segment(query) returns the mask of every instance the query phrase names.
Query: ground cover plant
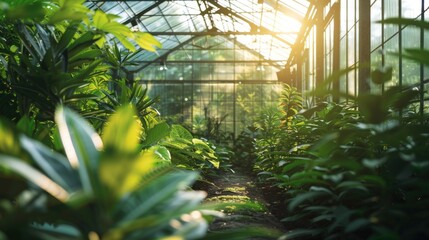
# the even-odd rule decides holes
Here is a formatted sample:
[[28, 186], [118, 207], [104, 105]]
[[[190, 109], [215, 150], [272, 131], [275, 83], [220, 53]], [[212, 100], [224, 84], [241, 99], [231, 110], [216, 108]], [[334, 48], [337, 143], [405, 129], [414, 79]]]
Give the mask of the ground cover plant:
[[[424, 94], [424, 89], [407, 86], [391, 86], [378, 93], [366, 93], [356, 97], [348, 96], [348, 101], [342, 104], [321, 102], [314, 107], [293, 115], [288, 124], [281, 124], [281, 116], [272, 111], [272, 118], [263, 117], [258, 125], [268, 133], [255, 141], [258, 157], [256, 168], [262, 176], [267, 176], [277, 185], [283, 188], [286, 194], [287, 215], [283, 220], [290, 231], [284, 235], [284, 239], [425, 239], [429, 237], [429, 233], [427, 229], [429, 212], [427, 209], [429, 194], [427, 187], [429, 166], [428, 159], [429, 128], [427, 114], [414, 111], [413, 101]], [[371, 80], [375, 86], [381, 86], [391, 81], [392, 69], [384, 66], [373, 70]], [[427, 49], [406, 49], [404, 56], [427, 64]], [[388, 19], [385, 24], [407, 24], [427, 29], [427, 23], [408, 19]], [[282, 106], [293, 106], [294, 104], [287, 103]], [[340, 93], [327, 92], [334, 95]]]

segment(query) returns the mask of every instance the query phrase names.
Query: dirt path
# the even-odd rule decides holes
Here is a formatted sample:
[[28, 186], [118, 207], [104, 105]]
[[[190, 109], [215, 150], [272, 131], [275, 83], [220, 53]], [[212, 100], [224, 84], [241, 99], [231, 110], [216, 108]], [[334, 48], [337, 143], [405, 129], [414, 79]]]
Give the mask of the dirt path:
[[[268, 209], [268, 204], [264, 199], [263, 194], [259, 188], [256, 185], [253, 179], [241, 171], [234, 172], [228, 172], [222, 173], [216, 178], [212, 180], [213, 184], [207, 189], [208, 195], [206, 201], [210, 202], [245, 203], [246, 207], [242, 209], [227, 208], [223, 209], [226, 216], [224, 218], [216, 219], [210, 226], [210, 230], [213, 231], [231, 229], [255, 227], [262, 227], [272, 229], [272, 232], [285, 232], [284, 226], [282, 224]], [[272, 238], [248, 238], [251, 239], [274, 239]]]

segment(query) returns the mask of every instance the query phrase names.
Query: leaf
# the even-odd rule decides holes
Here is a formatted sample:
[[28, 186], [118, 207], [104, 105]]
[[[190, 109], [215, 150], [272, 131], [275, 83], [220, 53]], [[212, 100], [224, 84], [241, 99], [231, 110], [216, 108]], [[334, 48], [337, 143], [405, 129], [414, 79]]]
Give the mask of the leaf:
[[220, 161], [212, 159], [208, 159], [207, 161], [211, 163], [213, 166], [214, 167], [217, 169], [219, 169], [220, 165]]
[[87, 48], [91, 48], [94, 44], [95, 42], [99, 40], [99, 38], [96, 38], [93, 32], [87, 31], [89, 32], [86, 32], [74, 41], [72, 41], [68, 47], [68, 53], [70, 58], [73, 58], [76, 54], [80, 54], [81, 52], [86, 51]]
[[429, 31], [429, 22], [423, 21], [418, 19], [408, 18], [388, 18], [377, 22], [387, 24], [403, 25], [407, 25], [414, 26], [419, 28], [428, 29]]
[[149, 146], [155, 144], [161, 140], [166, 137], [170, 134], [170, 126], [165, 122], [161, 122], [148, 130], [146, 134], [146, 138], [143, 143], [144, 146]]
[[291, 171], [296, 169], [297, 168], [305, 168], [309, 161], [307, 160], [300, 160], [296, 159], [298, 160], [293, 160], [289, 163], [288, 163], [283, 167], [283, 171], [281, 172], [288, 173]]
[[70, 197], [69, 193], [60, 186], [46, 176], [35, 169], [26, 163], [16, 158], [0, 154], [0, 166], [10, 170], [20, 175], [29, 181], [33, 183], [50, 194], [54, 197], [63, 202], [66, 202]]
[[376, 169], [380, 167], [385, 163], [387, 159], [386, 158], [372, 159], [366, 159], [366, 158], [362, 160], [363, 165], [368, 168], [372, 169]]
[[104, 25], [108, 23], [109, 21], [109, 20], [106, 14], [103, 12], [99, 10], [96, 10], [93, 17], [93, 24], [95, 28], [102, 29]]
[[370, 224], [370, 222], [369, 220], [364, 218], [359, 218], [361, 219], [357, 219], [347, 224], [347, 228], [346, 226], [345, 231], [347, 233], [354, 232]]
[[326, 192], [316, 191], [310, 191], [308, 192], [307, 192], [299, 194], [293, 198], [291, 200], [288, 205], [288, 210], [291, 211], [292, 211], [301, 204], [307, 201], [310, 201], [322, 196], [326, 196], [327, 194]]
[[97, 49], [88, 49], [80, 52], [69, 58], [69, 62], [75, 62], [81, 60], [92, 60], [97, 58], [101, 56], [102, 53], [101, 50]]
[[186, 140], [191, 141], [193, 140], [193, 137], [191, 133], [183, 127], [179, 125], [175, 124], [173, 124], [171, 129], [170, 136], [172, 138], [182, 138]]
[[54, 181], [65, 189], [70, 192], [75, 191], [80, 184], [78, 181], [78, 177], [73, 170], [70, 165], [66, 158], [62, 155], [55, 152], [36, 141], [24, 136], [20, 136], [20, 142], [23, 148], [30, 154], [32, 158], [44, 173], [48, 176]]
[[345, 181], [339, 184], [338, 184], [337, 188], [340, 189], [354, 189], [361, 190], [367, 192], [368, 190], [361, 182], [355, 181]]
[[[81, 70], [76, 74], [73, 76], [73, 80], [75, 81], [79, 81], [83, 82], [87, 80], [98, 66], [102, 63], [102, 59], [99, 59], [92, 62], [85, 68]], [[65, 84], [63, 85], [67, 85], [67, 81], [63, 83]]]
[[61, 53], [69, 46], [73, 39], [78, 29], [77, 25], [71, 24], [73, 25], [68, 26], [66, 30], [62, 35], [58, 43], [56, 48], [57, 54]]
[[98, 176], [99, 152], [102, 148], [102, 141], [95, 131], [90, 127], [88, 123], [75, 113], [68, 109], [61, 106], [59, 106], [55, 114], [55, 119], [58, 126], [60, 135], [64, 148], [66, 154], [71, 166], [74, 168], [78, 169], [81, 182], [85, 193], [89, 195], [93, 194], [94, 190], [98, 188]]
[[140, 47], [146, 50], [154, 52], [156, 51], [156, 48], [154, 47], [162, 48], [162, 44], [154, 37], [151, 34], [142, 32], [135, 32], [134, 34], [134, 38], [133, 38]]
[[356, 178], [367, 185], [371, 184], [384, 189], [386, 186], [386, 181], [382, 177], [375, 175], [361, 175]]
[[51, 14], [48, 19], [48, 23], [53, 24], [55, 24], [65, 20], [70, 21], [75, 20], [79, 20], [81, 21], [87, 18], [87, 14], [90, 10], [82, 3], [86, 0], [62, 0], [64, 1], [59, 1], [59, 5], [60, 7]]
[[35, 125], [36, 123], [34, 119], [32, 118], [30, 118], [26, 115], [24, 115], [18, 122], [16, 128], [17, 126], [17, 129], [29, 136], [32, 136], [35, 130]]
[[324, 187], [315, 186], [311, 186], [309, 190], [312, 191], [316, 191], [325, 192], [333, 196], [334, 197], [335, 197], [334, 193], [329, 189]]
[[392, 78], [393, 71], [393, 67], [389, 66], [383, 66], [381, 67], [380, 67], [371, 72], [371, 80], [376, 84], [384, 84], [391, 80]]
[[162, 146], [155, 146], [155, 148], [154, 152], [157, 157], [155, 158], [159, 161], [161, 161], [171, 163], [171, 155], [169, 151], [166, 147]]
[[119, 37], [128, 38], [132, 38], [133, 36], [133, 34], [130, 29], [126, 26], [117, 22], [113, 21], [111, 22], [109, 22], [100, 27], [99, 29], [112, 34], [116, 37], [121, 36]]
[[126, 48], [130, 51], [132, 52], [136, 51], [136, 48], [132, 42], [122, 35], [120, 34], [111, 33], [123, 44], [123, 46]]
[[109, 188], [109, 192], [108, 196], [114, 196], [116, 200], [138, 188], [140, 181], [140, 179], [154, 168], [155, 161], [161, 157], [154, 148], [143, 151], [141, 154], [134, 154], [123, 152], [117, 152], [111, 151], [107, 152], [102, 155], [102, 160], [100, 164], [100, 178], [102, 183]]
[[[5, 9], [0, 9], [0, 11], [1, 15], [5, 14], [8, 19], [12, 20], [35, 19], [43, 19], [46, 13], [42, 3], [42, 1], [32, 1], [34, 2], [26, 1], [15, 1], [15, 4], [5, 5], [1, 6]], [[3, 4], [8, 4], [4, 1], [0, 2]]]
[[38, 43], [38, 40], [31, 34], [26, 25], [22, 24], [18, 24], [17, 27], [19, 37], [20, 37], [23, 44], [29, 52], [30, 52], [34, 59], [39, 60], [43, 58], [45, 52]]
[[117, 109], [115, 114], [111, 115], [109, 119], [104, 128], [102, 137], [105, 148], [107, 151], [111, 151], [123, 153], [134, 153], [138, 150], [139, 146], [139, 136], [142, 130], [140, 126], [135, 117], [135, 111], [132, 105], [126, 105]]
[[[148, 185], [140, 186], [142, 187], [135, 192], [135, 197], [142, 198], [144, 199], [144, 204], [139, 204], [131, 211], [126, 212], [124, 216], [118, 221], [118, 227], [132, 220], [137, 219], [147, 213], [151, 209], [155, 206], [159, 206], [162, 201], [169, 198], [175, 195], [178, 189], [182, 189], [186, 187], [197, 179], [198, 175], [194, 172], [182, 171], [177, 171], [175, 172], [170, 172], [169, 174], [158, 177], [156, 181]], [[157, 189], [152, 194], [148, 195], [145, 190], [150, 189], [148, 188]]]
[[0, 153], [5, 153], [9, 155], [18, 156], [22, 155], [22, 151], [20, 147], [19, 142], [16, 131], [15, 130], [13, 124], [8, 121], [8, 120], [1, 118], [0, 119]]
[[382, 122], [385, 121], [388, 115], [388, 110], [387, 106], [384, 105], [384, 100], [383, 96], [376, 95], [370, 94], [360, 94], [358, 97], [359, 110], [360, 112], [365, 118], [367, 122], [377, 124]]
[[425, 65], [429, 65], [429, 51], [428, 49], [414, 48], [406, 48], [402, 55], [401, 56], [402, 58], [407, 59], [421, 63]]

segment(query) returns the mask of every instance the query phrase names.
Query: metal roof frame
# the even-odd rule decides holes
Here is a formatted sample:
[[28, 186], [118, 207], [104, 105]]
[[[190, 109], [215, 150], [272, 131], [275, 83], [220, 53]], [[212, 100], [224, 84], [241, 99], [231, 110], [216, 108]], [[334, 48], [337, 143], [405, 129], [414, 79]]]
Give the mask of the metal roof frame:
[[[129, 0], [125, 1], [103, 0], [86, 0], [88, 6], [93, 9], [99, 8], [115, 14], [119, 13], [123, 19], [119, 21], [131, 27], [137, 26], [143, 31], [149, 32], [160, 40], [164, 47], [156, 53], [150, 53], [146, 51], [141, 51], [140, 59], [136, 58], [135, 62], [146, 63], [132, 72], [141, 70], [150, 65], [151, 62], [158, 62], [167, 58], [169, 54], [182, 48], [196, 39], [203, 36], [222, 36], [228, 39], [231, 35], [236, 37], [235, 42], [259, 58], [259, 62], [266, 62], [280, 67], [280, 59], [288, 59], [298, 45], [295, 41], [302, 36], [303, 29], [299, 30], [281, 29], [275, 26], [277, 22], [285, 20], [299, 22], [305, 21], [308, 13], [306, 8], [314, 4], [314, 0], [201, 0]], [[253, 38], [255, 43], [250, 45], [248, 41], [241, 41], [246, 38]], [[114, 3], [121, 7], [115, 8]], [[265, 52], [260, 51], [265, 48]]]

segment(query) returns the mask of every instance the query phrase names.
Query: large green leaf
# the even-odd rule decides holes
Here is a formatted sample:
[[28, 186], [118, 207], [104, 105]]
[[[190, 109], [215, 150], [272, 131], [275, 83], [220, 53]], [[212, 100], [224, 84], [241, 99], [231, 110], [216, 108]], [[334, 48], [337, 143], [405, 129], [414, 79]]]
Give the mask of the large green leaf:
[[170, 136], [172, 138], [181, 138], [190, 141], [192, 141], [193, 137], [191, 133], [182, 126], [180, 125], [175, 124], [173, 125], [172, 126]]
[[154, 144], [155, 144], [169, 135], [170, 131], [170, 126], [165, 122], [161, 122], [148, 130], [146, 134], [146, 137], [143, 143], [144, 146], [150, 146]]
[[141, 127], [137, 121], [135, 117], [136, 113], [132, 105], [126, 105], [116, 110], [116, 113], [111, 116], [110, 117], [104, 129], [102, 138], [106, 149], [109, 150], [111, 149], [115, 151], [126, 153], [134, 153], [138, 149], [139, 137], [142, 131]]
[[155, 147], [139, 153], [139, 136], [142, 130], [141, 125], [136, 121], [134, 108], [129, 104], [118, 109], [116, 113], [111, 116], [104, 129], [103, 140], [105, 145], [105, 149], [100, 166], [100, 177], [103, 183], [107, 185], [117, 198], [137, 188], [141, 177], [152, 169], [157, 158], [163, 160], [164, 155], [162, 149], [159, 153]]
[[70, 164], [66, 158], [62, 155], [51, 150], [37, 141], [24, 136], [20, 136], [20, 142], [23, 148], [30, 154], [32, 158], [40, 168], [48, 176], [54, 181], [65, 189], [69, 192], [76, 190], [81, 187], [78, 181], [78, 176], [76, 172], [72, 169]]
[[59, 185], [43, 174], [28, 164], [24, 162], [19, 159], [9, 156], [0, 154], [0, 166], [7, 169], [12, 171], [20, 175], [26, 179], [47, 192], [62, 202], [66, 202], [69, 198], [70, 194]]
[[139, 32], [135, 32], [134, 35], [134, 39], [139, 46], [144, 49], [150, 51], [154, 52], [156, 51], [156, 47], [161, 48], [162, 48], [162, 44], [155, 38], [150, 34], [148, 33]]
[[54, 10], [52, 14], [48, 17], [48, 23], [53, 24], [59, 23], [59, 22], [67, 20], [68, 21], [77, 20], [81, 21], [85, 19], [90, 10], [82, 3], [86, 1], [84, 0], [60, 0], [62, 1], [58, 1], [59, 5], [59, 8]]
[[144, 204], [139, 204], [134, 207], [133, 211], [125, 212], [125, 214], [122, 218], [118, 223], [119, 226], [121, 226], [132, 220], [137, 219], [146, 214], [153, 208], [163, 201], [174, 196], [179, 189], [183, 189], [197, 179], [198, 176], [199, 175], [193, 172], [183, 171], [177, 171], [162, 176], [157, 178], [157, 180], [149, 184], [141, 186], [139, 189], [136, 189], [134, 197], [144, 200]]
[[84, 190], [86, 194], [92, 195], [97, 188], [99, 188], [98, 175], [98, 168], [100, 155], [99, 151], [103, 148], [101, 139], [94, 130], [90, 127], [88, 123], [75, 113], [68, 109], [61, 106], [57, 110], [55, 116], [56, 123], [58, 124], [59, 131], [64, 148], [66, 154], [71, 166], [76, 169], [78, 169], [81, 182]]
[[121, 152], [113, 152], [109, 151], [103, 154], [100, 166], [100, 178], [103, 184], [105, 184], [109, 189], [110, 193], [109, 195], [118, 199], [138, 188], [141, 178], [151, 170], [154, 168], [156, 160], [160, 158], [155, 149], [151, 149], [144, 151], [141, 154]]

